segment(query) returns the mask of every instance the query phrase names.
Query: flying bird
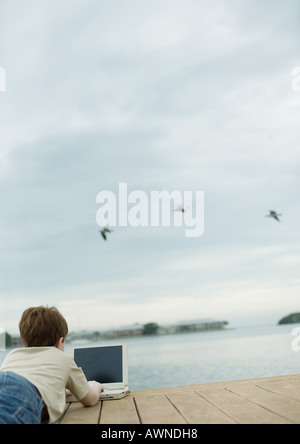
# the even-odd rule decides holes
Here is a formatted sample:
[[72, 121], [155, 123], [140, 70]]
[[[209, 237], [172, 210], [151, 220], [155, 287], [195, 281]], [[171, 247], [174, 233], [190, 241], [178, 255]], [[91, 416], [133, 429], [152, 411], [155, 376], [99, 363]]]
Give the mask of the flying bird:
[[112, 230], [111, 230], [107, 227], [102, 228], [104, 229], [99, 230], [100, 233], [105, 241], [107, 240], [107, 236], [106, 233], [110, 233], [114, 231]]
[[178, 206], [174, 209], [173, 210], [174, 212], [177, 211], [184, 213], [185, 211], [185, 210], [182, 206]]
[[270, 210], [269, 209], [269, 214], [265, 216], [267, 217], [271, 217], [278, 221], [279, 222], [281, 222], [279, 218], [281, 215], [282, 217], [282, 214], [278, 214], [276, 211]]

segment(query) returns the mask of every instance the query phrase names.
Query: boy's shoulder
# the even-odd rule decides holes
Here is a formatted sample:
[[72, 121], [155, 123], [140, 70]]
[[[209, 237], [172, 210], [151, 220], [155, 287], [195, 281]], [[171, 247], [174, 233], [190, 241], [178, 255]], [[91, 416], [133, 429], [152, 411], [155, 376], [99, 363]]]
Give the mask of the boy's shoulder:
[[55, 347], [25, 347], [23, 348], [18, 348], [11, 351], [4, 360], [3, 365], [8, 362], [12, 363], [14, 362], [16, 363], [22, 360], [30, 359], [31, 362], [37, 362], [41, 361], [44, 362], [48, 360], [63, 363], [66, 365], [72, 365], [73, 359], [68, 354], [63, 352]]
[[56, 354], [60, 353], [65, 354], [59, 350], [55, 347], [20, 347], [22, 348], [17, 348], [12, 350], [9, 354], [9, 355], [22, 354], [48, 354]]

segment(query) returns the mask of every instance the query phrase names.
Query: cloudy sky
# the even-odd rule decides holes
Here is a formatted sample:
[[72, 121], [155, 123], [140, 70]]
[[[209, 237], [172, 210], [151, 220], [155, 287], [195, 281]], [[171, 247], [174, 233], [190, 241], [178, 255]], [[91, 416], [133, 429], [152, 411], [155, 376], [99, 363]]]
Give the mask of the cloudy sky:
[[[299, 202], [300, 140], [300, 95], [291, 88], [293, 68], [300, 66], [299, 0], [242, 0], [151, 0], [42, 0], [0, 0], [0, 66], [6, 70], [6, 92], [0, 93], [0, 326], [14, 333], [23, 310], [32, 305], [56, 305], [67, 318], [71, 330], [79, 328], [101, 329], [138, 322], [172, 323], [184, 319], [206, 318], [225, 319], [233, 325], [251, 325], [276, 322], [283, 316], [300, 309], [300, 206]], [[105, 189], [118, 193], [119, 183], [126, 183], [129, 191], [189, 190], [205, 192], [205, 231], [201, 238], [185, 238], [184, 227], [116, 227], [106, 243], [101, 237], [96, 220], [98, 193]], [[265, 216], [271, 208], [283, 214], [281, 224]]]

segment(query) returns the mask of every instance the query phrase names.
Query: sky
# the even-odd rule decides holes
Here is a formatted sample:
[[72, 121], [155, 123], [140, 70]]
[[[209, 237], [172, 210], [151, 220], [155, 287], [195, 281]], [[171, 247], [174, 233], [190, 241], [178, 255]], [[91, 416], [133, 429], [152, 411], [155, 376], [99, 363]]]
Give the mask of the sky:
[[[136, 323], [172, 324], [181, 320], [209, 318], [228, 321], [232, 326], [275, 324], [285, 315], [300, 310], [300, 206], [299, 202], [300, 140], [300, 93], [292, 88], [292, 70], [300, 65], [299, 1], [233, 0], [224, 1], [184, 0], [63, 0], [0, 0], [0, 65], [6, 72], [6, 91], [0, 94], [0, 327], [16, 334], [21, 313], [30, 306], [55, 305], [67, 319], [70, 330], [84, 329], [101, 330]], [[96, 216], [99, 206], [96, 195], [106, 189], [118, 196], [119, 183], [127, 184], [129, 192], [142, 191], [150, 196], [152, 191], [204, 191], [204, 234], [196, 238], [186, 238], [183, 227], [115, 227], [105, 243], [100, 234]], [[270, 209], [282, 213], [281, 222], [265, 217]]]

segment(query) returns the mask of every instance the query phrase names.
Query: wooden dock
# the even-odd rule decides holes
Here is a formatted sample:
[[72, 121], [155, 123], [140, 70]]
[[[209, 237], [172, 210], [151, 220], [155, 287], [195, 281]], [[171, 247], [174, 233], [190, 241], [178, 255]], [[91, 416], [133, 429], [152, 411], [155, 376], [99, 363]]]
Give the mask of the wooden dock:
[[120, 400], [110, 401], [100, 401], [95, 407], [85, 408], [79, 403], [73, 403], [67, 404], [64, 416], [59, 423], [64, 424], [190, 424], [300, 424], [300, 374], [291, 376], [285, 376], [247, 380], [205, 384], [162, 389], [139, 391], [132, 392], [129, 396]]

